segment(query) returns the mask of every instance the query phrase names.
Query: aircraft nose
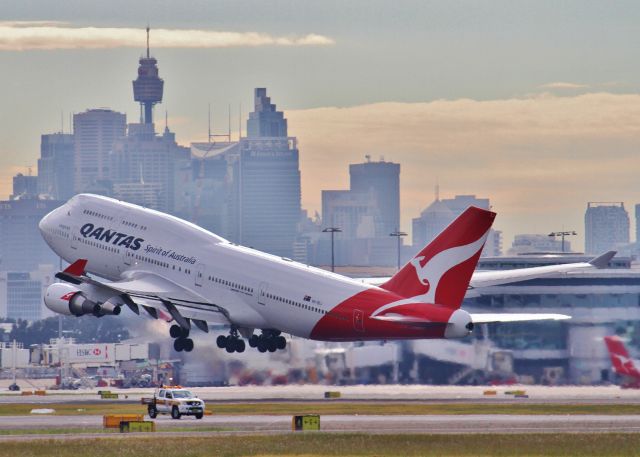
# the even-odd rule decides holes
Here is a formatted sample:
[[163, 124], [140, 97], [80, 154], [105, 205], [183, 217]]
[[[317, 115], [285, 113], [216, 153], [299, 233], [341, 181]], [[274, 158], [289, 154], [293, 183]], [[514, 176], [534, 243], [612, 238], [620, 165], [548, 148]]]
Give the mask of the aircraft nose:
[[59, 209], [55, 209], [44, 216], [40, 221], [38, 225], [38, 227], [42, 235], [44, 236], [48, 228], [52, 227], [52, 220], [54, 217], [54, 213]]

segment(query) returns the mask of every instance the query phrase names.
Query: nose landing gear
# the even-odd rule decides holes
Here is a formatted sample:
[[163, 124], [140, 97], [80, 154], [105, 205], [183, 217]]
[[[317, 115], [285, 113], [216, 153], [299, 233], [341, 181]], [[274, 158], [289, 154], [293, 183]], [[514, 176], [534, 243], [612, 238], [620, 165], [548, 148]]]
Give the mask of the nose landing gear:
[[184, 328], [179, 325], [175, 324], [170, 327], [170, 336], [175, 339], [174, 343], [174, 347], [175, 351], [179, 352], [183, 351], [187, 352], [191, 352], [194, 347], [193, 339], [189, 338], [189, 329]]

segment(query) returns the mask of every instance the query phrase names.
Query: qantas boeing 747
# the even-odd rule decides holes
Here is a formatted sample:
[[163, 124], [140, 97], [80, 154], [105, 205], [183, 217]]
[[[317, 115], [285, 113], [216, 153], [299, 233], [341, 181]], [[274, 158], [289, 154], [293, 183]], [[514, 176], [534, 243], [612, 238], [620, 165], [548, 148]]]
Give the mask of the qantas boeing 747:
[[64, 282], [52, 284], [45, 292], [45, 305], [57, 313], [76, 316], [118, 314], [125, 305], [138, 315], [142, 309], [156, 320], [162, 314], [170, 316], [174, 322], [169, 331], [177, 351], [192, 351], [194, 342], [189, 336], [193, 327], [208, 333], [210, 324], [224, 324], [230, 328], [229, 335], [218, 335], [217, 346], [231, 352], [244, 352], [245, 341], [262, 352], [284, 349], [287, 343], [281, 333], [318, 340], [341, 341], [440, 338], [460, 338], [469, 335], [477, 323], [564, 319], [570, 317], [558, 314], [471, 314], [459, 308], [468, 289], [484, 286], [523, 280], [550, 274], [606, 265], [614, 253], [608, 253], [590, 262], [499, 272], [486, 272], [484, 282], [481, 274], [474, 271], [495, 216], [493, 212], [471, 206], [396, 274], [380, 285], [369, 284], [234, 244], [193, 224], [166, 214], [102, 196], [79, 194], [44, 217], [39, 226], [45, 240], [54, 252], [72, 265], [55, 276]]

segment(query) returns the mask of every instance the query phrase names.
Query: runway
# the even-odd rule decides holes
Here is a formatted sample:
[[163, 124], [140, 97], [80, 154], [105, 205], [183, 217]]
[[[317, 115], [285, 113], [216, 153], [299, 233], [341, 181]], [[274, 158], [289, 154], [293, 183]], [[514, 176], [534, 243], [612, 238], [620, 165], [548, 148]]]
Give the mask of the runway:
[[[291, 433], [291, 414], [259, 414], [261, 403], [287, 403], [286, 411], [296, 411], [296, 403], [316, 413], [311, 401], [322, 405], [334, 403], [373, 403], [438, 404], [458, 404], [466, 411], [464, 404], [473, 405], [473, 411], [480, 414], [437, 414], [409, 415], [405, 413], [383, 415], [374, 410], [362, 409], [372, 414], [321, 414], [321, 431], [336, 433], [407, 434], [500, 434], [539, 433], [640, 433], [640, 415], [631, 414], [635, 409], [627, 409], [625, 414], [568, 414], [548, 414], [543, 410], [538, 414], [482, 414], [482, 405], [508, 404], [515, 403], [533, 405], [585, 404], [592, 405], [640, 405], [640, 390], [621, 389], [616, 386], [593, 387], [489, 386], [466, 387], [450, 386], [329, 386], [223, 387], [193, 388], [194, 392], [210, 403], [214, 414], [199, 420], [189, 416], [176, 421], [167, 416], [160, 416], [155, 420], [157, 429], [160, 433], [181, 436], [199, 436], [245, 434], [276, 434]], [[0, 404], [12, 404], [27, 403], [34, 408], [56, 408], [56, 403], [70, 404], [89, 403], [94, 406], [90, 413], [77, 415], [45, 415], [33, 414], [0, 416], [0, 441], [43, 439], [74, 439], [84, 437], [110, 437], [122, 435], [102, 432], [102, 416], [95, 413], [110, 404], [139, 404], [140, 397], [152, 395], [154, 389], [111, 390], [120, 394], [118, 401], [100, 401], [96, 391], [48, 392], [45, 397], [0, 393]], [[256, 405], [246, 414], [224, 414], [225, 410], [216, 413], [215, 404], [235, 403]], [[517, 399], [506, 393], [513, 390], [525, 390], [529, 398]], [[340, 391], [341, 399], [324, 400], [324, 391]], [[47, 430], [57, 432], [68, 428], [73, 434], [50, 434]], [[486, 390], [495, 391], [495, 395], [484, 395]], [[140, 414], [146, 410], [140, 404]]]
[[[343, 401], [403, 401], [479, 403], [513, 401], [513, 397], [504, 394], [513, 390], [525, 390], [531, 402], [542, 403], [640, 403], [640, 389], [623, 389], [616, 385], [604, 386], [558, 386], [554, 387], [518, 385], [512, 386], [442, 386], [420, 385], [366, 385], [344, 386], [304, 385], [289, 385], [285, 386], [241, 386], [219, 387], [196, 387], [190, 389], [205, 401], [226, 402], [249, 401], [315, 401], [323, 399], [325, 391], [339, 391]], [[73, 391], [47, 391], [47, 396], [23, 396], [19, 393], [0, 391], [0, 403], [25, 403], [42, 404], [54, 402], [83, 402], [96, 400], [99, 388]], [[137, 401], [144, 396], [152, 396], [154, 389], [122, 389], [102, 388], [120, 394], [119, 402]], [[483, 395], [486, 390], [496, 390], [496, 396]]]
[[[472, 434], [537, 433], [600, 433], [604, 432], [637, 433], [640, 429], [640, 415], [622, 415], [618, 416], [600, 415], [470, 415], [417, 415], [403, 416], [365, 415], [358, 416], [340, 415], [322, 415], [321, 420], [321, 430], [325, 432], [360, 432], [380, 434]], [[168, 417], [159, 417], [156, 421], [156, 426], [163, 434], [178, 429], [180, 434], [261, 433], [291, 433], [291, 417], [279, 415], [221, 415], [219, 416], [208, 416], [200, 420], [189, 418], [174, 421]], [[66, 416], [62, 422], [60, 416], [5, 416], [0, 420], [2, 430], [34, 430], [57, 429], [61, 427], [83, 429], [88, 432], [102, 428], [102, 416]], [[15, 440], [16, 435], [0, 435], [0, 440]], [[29, 434], [29, 438], [53, 436], [49, 434], [37, 435]], [[74, 437], [86, 436], [83, 434], [68, 435]], [[106, 436], [102, 433], [95, 435]]]

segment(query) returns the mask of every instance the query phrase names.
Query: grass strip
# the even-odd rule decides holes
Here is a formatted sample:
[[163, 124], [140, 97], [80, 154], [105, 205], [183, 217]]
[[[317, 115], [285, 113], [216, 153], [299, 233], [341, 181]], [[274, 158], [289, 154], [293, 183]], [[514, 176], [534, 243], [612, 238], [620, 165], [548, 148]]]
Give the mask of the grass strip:
[[140, 457], [164, 455], [186, 457], [223, 456], [227, 457], [254, 456], [372, 456], [453, 456], [457, 457], [474, 456], [536, 456], [588, 456], [636, 456], [640, 447], [640, 434], [562, 434], [480, 435], [387, 435], [306, 433], [304, 434], [194, 437], [185, 437], [178, 440], [124, 436], [120, 439], [99, 438], [70, 440], [49, 440], [26, 442], [4, 441], [0, 447], [0, 456], [44, 456], [75, 457], [100, 455], [106, 457]]
[[[450, 414], [457, 415], [480, 414], [522, 414], [537, 415], [541, 414], [574, 415], [587, 415], [591, 414], [618, 415], [640, 414], [640, 404], [563, 404], [533, 403], [525, 400], [521, 403], [462, 403], [370, 402], [341, 402], [293, 403], [289, 402], [257, 403], [246, 402], [230, 403], [207, 403], [207, 409], [221, 415], [285, 415], [308, 414], [352, 415], [429, 415]], [[69, 403], [23, 404], [18, 403], [0, 404], [0, 416], [29, 415], [32, 409], [45, 407], [55, 409], [55, 415], [94, 415], [117, 414], [145, 414], [146, 408], [138, 403], [112, 402]]]

